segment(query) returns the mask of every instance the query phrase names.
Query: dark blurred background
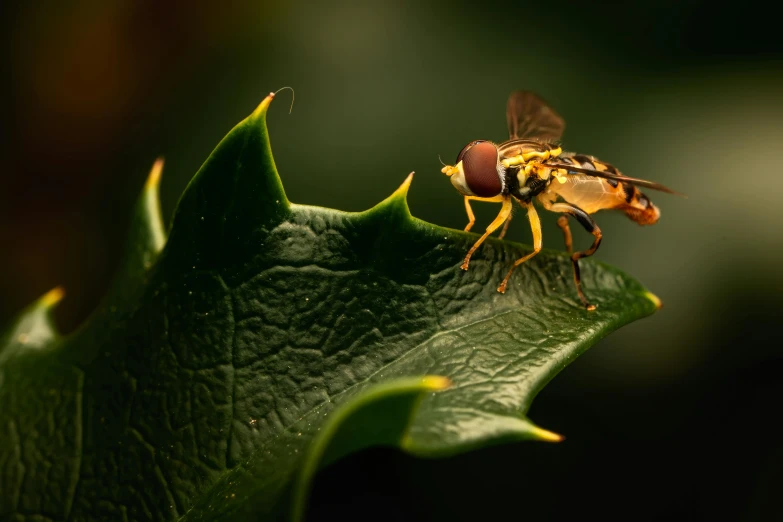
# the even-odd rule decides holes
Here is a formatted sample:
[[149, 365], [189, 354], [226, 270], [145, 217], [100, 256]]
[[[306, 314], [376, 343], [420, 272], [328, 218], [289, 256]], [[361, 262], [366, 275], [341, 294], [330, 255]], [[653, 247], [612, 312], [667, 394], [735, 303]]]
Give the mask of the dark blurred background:
[[[75, 328], [98, 302], [118, 262], [131, 207], [156, 156], [166, 157], [161, 191], [164, 214], [169, 220], [182, 189], [223, 135], [271, 91], [288, 84], [296, 88], [296, 105], [288, 116], [289, 93], [272, 108], [268, 119], [276, 161], [291, 201], [350, 210], [365, 210], [392, 192], [412, 169], [417, 173], [408, 199], [413, 213], [424, 220], [461, 229], [466, 221], [460, 197], [439, 171], [438, 153], [449, 162], [469, 139], [505, 139], [504, 105], [509, 91], [521, 88], [538, 91], [568, 120], [565, 147], [610, 161], [629, 175], [656, 180], [688, 194], [688, 199], [649, 193], [663, 212], [659, 225], [642, 229], [618, 215], [597, 215], [605, 240], [596, 257], [631, 272], [664, 301], [663, 310], [610, 336], [570, 366], [541, 393], [529, 414], [535, 422], [568, 437], [561, 445], [516, 444], [437, 461], [417, 460], [387, 449], [364, 452], [323, 471], [315, 485], [312, 520], [522, 520], [565, 520], [592, 514], [615, 520], [691, 519], [783, 520], [783, 439], [776, 427], [783, 400], [783, 360], [778, 332], [783, 318], [782, 211], [783, 166], [783, 44], [777, 17], [747, 2], [724, 9], [714, 2], [682, 1], [581, 3], [577, 2], [362, 2], [348, 3], [71, 0], [2, 3], [3, 75], [0, 205], [0, 323], [55, 285], [63, 285], [68, 295], [56, 313], [63, 331]], [[546, 216], [545, 247], [562, 248], [553, 216]], [[529, 243], [529, 230], [518, 224], [508, 238]], [[481, 224], [493, 216], [485, 205], [477, 213]]]

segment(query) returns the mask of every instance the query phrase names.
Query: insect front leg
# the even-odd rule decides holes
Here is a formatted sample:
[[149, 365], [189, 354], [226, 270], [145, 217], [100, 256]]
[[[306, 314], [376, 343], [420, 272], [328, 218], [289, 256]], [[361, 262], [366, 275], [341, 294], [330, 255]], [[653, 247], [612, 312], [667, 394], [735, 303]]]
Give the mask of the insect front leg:
[[470, 203], [470, 199], [473, 199], [469, 196], [465, 196], [464, 199], [465, 208], [469, 219], [468, 223], [464, 229], [465, 232], [470, 231], [475, 222], [475, 216], [472, 210]]
[[[546, 207], [551, 211], [565, 214], [558, 219], [558, 224], [563, 230], [567, 249], [571, 254], [571, 258], [574, 271], [574, 279], [579, 297], [586, 309], [591, 311], [596, 309], [596, 305], [590, 304], [587, 299], [582, 289], [580, 268], [578, 263], [579, 259], [590, 256], [595, 253], [600, 245], [602, 238], [602, 234], [600, 229], [593, 219], [584, 211], [578, 207], [565, 203], [556, 203]], [[575, 218], [585, 229], [594, 236], [594, 241], [589, 249], [572, 253], [572, 245], [570, 229], [565, 215], [569, 215]]]
[[534, 251], [515, 261], [513, 265], [498, 288], [498, 292], [504, 293], [509, 279], [515, 268], [539, 253], [542, 248], [542, 233], [540, 220], [536, 210], [532, 203], [528, 203], [524, 204], [520, 204], [527, 210], [533, 236]]
[[[485, 240], [489, 236], [507, 220], [510, 215], [512, 207], [510, 196], [505, 196], [502, 200], [502, 206], [499, 214], [498, 215], [487, 228], [485, 232], [471, 248], [468, 252], [461, 267], [464, 271], [468, 269], [470, 259], [472, 255], [476, 250]], [[474, 200], [479, 198], [470, 198]]]
[[[466, 211], [469, 221], [463, 231], [470, 231], [475, 222], [475, 217], [470, 202], [472, 200], [486, 202], [504, 202], [504, 196], [500, 195], [492, 198], [484, 198], [476, 196], [464, 196], [464, 202]], [[505, 233], [509, 225], [507, 223], [500, 235], [501, 240]], [[510, 219], [510, 213], [509, 215], [509, 221]]]

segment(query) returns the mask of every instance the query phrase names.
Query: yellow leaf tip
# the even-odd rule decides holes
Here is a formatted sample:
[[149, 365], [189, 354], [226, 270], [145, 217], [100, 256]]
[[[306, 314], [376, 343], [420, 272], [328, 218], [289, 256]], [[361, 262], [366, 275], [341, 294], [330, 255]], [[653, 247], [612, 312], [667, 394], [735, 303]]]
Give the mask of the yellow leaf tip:
[[406, 178], [404, 182], [388, 197], [373, 207], [375, 210], [386, 207], [391, 209], [395, 212], [401, 212], [410, 217], [410, 212], [407, 203], [407, 193], [413, 178], [414, 172], [411, 172]]
[[414, 176], [415, 172], [411, 172], [406, 178], [404, 182], [400, 186], [394, 193], [393, 196], [402, 197], [406, 197]]
[[657, 309], [661, 309], [663, 305], [663, 304], [660, 298], [650, 292], [645, 292], [644, 296], [649, 300], [655, 305]]
[[448, 388], [452, 386], [452, 382], [449, 378], [442, 376], [427, 376], [423, 378], [422, 382], [425, 388], [432, 391], [438, 391], [443, 390]]
[[164, 160], [162, 157], [158, 157], [155, 161], [151, 169], [146, 182], [145, 186], [146, 190], [157, 189], [159, 185], [162, 174], [162, 170], [164, 165]]
[[531, 433], [535, 439], [548, 442], [562, 442], [565, 438], [564, 436], [542, 428], [536, 427], [532, 427]]
[[53, 307], [63, 299], [65, 295], [65, 291], [63, 287], [57, 286], [45, 294], [40, 300], [41, 305], [47, 308]]
[[265, 116], [268, 108], [274, 98], [275, 93], [271, 92], [267, 96], [258, 106], [253, 113], [253, 117]]

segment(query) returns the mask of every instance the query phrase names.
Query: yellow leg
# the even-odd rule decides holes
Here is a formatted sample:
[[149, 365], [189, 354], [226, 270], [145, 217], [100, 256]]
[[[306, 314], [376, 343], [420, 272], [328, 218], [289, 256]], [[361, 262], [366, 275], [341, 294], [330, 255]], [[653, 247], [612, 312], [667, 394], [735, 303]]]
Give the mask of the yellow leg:
[[[475, 217], [470, 204], [471, 200], [486, 202], [498, 202], [502, 203], [507, 196], [499, 195], [494, 197], [488, 198], [484, 198], [476, 196], [464, 196], [464, 202], [467, 215], [468, 215], [469, 221], [463, 231], [470, 231], [475, 222]], [[502, 239], [502, 233], [501, 236]]]
[[511, 212], [512, 205], [510, 196], [506, 196], [502, 201], [502, 207], [498, 215], [487, 228], [486, 231], [472, 247], [467, 254], [461, 267], [464, 271], [468, 269], [470, 259], [472, 255], [481, 244], [485, 241], [487, 237], [503, 224], [508, 218]]
[[498, 292], [504, 293], [509, 279], [516, 267], [530, 259], [540, 252], [542, 248], [542, 233], [540, 220], [536, 211], [532, 203], [522, 205], [527, 209], [533, 237], [533, 241], [534, 251], [515, 261], [513, 265], [498, 288]]
[[470, 202], [471, 197], [465, 195], [464, 200], [465, 208], [469, 219], [468, 223], [464, 229], [464, 231], [470, 231], [475, 222], [475, 216], [473, 212], [471, 207]]
[[503, 239], [509, 227], [511, 219], [512, 219], [514, 213], [510, 213], [501, 232], [498, 237], [499, 239]]

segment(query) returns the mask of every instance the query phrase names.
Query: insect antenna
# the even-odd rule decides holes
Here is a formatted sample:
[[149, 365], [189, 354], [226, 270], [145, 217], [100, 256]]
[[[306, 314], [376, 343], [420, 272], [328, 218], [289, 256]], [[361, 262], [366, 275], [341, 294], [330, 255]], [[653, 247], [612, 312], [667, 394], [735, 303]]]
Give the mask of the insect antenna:
[[443, 161], [439, 154], [438, 153], [438, 158], [442, 165], [442, 166], [446, 167], [447, 166]]

